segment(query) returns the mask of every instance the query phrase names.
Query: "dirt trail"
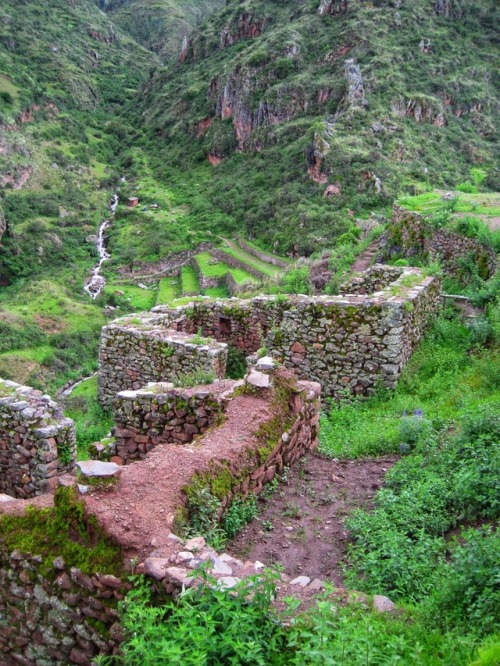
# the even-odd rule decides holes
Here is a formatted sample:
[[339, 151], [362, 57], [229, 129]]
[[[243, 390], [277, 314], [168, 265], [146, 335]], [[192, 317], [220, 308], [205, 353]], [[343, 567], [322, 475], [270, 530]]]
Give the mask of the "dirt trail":
[[283, 565], [286, 574], [293, 576], [304, 574], [311, 578], [329, 579], [335, 586], [342, 586], [343, 578], [341, 566], [347, 552], [348, 533], [344, 523], [345, 518], [357, 508], [370, 508], [375, 494], [382, 484], [384, 476], [397, 460], [397, 456], [387, 456], [375, 459], [347, 461], [337, 461], [312, 452], [290, 471], [286, 484], [281, 484], [261, 514], [227, 546], [227, 551], [242, 559], [258, 560], [269, 566], [276, 563]]
[[[126, 465], [123, 469], [119, 486], [116, 490], [93, 490], [83, 497], [90, 511], [95, 514], [108, 533], [123, 547], [127, 558], [142, 558], [150, 556], [152, 548], [156, 549], [155, 556], [166, 557], [176, 549], [176, 544], [168, 539], [175, 512], [183, 503], [182, 489], [196, 471], [206, 471], [213, 460], [237, 461], [252, 444], [256, 425], [267, 420], [271, 416], [268, 402], [257, 397], [245, 395], [229, 403], [225, 420], [221, 427], [208, 432], [204, 437], [201, 445], [195, 442], [189, 445], [162, 444], [149, 453], [146, 459]], [[228, 389], [226, 382], [221, 382], [222, 389]]]
[[352, 272], [362, 272], [368, 269], [372, 263], [378, 252], [378, 245], [379, 241], [375, 240], [358, 256], [354, 263], [352, 267]]

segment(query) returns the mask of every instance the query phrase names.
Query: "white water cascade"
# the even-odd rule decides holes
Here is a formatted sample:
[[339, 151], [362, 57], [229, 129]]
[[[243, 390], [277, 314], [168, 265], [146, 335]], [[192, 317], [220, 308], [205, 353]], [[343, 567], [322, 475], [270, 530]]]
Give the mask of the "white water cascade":
[[115, 212], [119, 201], [118, 195], [114, 194], [111, 201], [110, 210], [111, 214], [109, 219], [105, 220], [99, 227], [96, 246], [99, 256], [99, 261], [92, 271], [91, 276], [84, 286], [86, 293], [94, 300], [99, 296], [106, 283], [105, 279], [100, 273], [103, 263], [110, 258], [110, 254], [107, 252], [105, 242], [105, 234], [107, 229], [111, 223], [111, 219]]

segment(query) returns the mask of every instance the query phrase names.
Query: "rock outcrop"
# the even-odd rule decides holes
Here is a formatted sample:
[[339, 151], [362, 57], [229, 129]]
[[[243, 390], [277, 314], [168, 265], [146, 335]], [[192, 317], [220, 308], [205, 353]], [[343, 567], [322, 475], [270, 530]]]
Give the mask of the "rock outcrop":
[[321, 0], [320, 5], [318, 9], [318, 14], [323, 15], [335, 15], [348, 12], [348, 0]]
[[0, 242], [1, 242], [3, 235], [6, 231], [7, 225], [4, 213], [2, 208], [0, 205]]

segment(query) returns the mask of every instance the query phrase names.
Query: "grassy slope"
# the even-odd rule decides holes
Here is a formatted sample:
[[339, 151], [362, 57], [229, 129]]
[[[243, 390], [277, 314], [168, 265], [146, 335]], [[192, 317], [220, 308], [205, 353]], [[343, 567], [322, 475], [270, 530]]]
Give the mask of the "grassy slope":
[[136, 41], [166, 60], [177, 57], [181, 47], [183, 37], [190, 34], [195, 26], [213, 11], [224, 6], [224, 0], [129, 0], [114, 2], [110, 0], [97, 0], [98, 4], [109, 13], [114, 22], [133, 37]]
[[[194, 33], [187, 61], [157, 72], [145, 88], [141, 102], [144, 118], [155, 134], [151, 136], [150, 151], [158, 154], [157, 168], [174, 179], [173, 167], [191, 171], [183, 176], [191, 182], [194, 198], [201, 197], [199, 221], [212, 219], [225, 233], [246, 226], [246, 233], [270, 244], [277, 242], [281, 254], [295, 242], [306, 252], [331, 243], [346, 228], [345, 207], [360, 209], [385, 205], [402, 187], [411, 192], [430, 182], [446, 187], [469, 179], [469, 169], [480, 164], [489, 174], [486, 184], [494, 185], [493, 155], [495, 100], [492, 49], [495, 4], [490, 0], [480, 4], [467, 0], [450, 16], [436, 14], [431, 3], [421, 0], [404, 4], [396, 11], [392, 3], [351, 1], [347, 15], [321, 16], [317, 14], [318, 2], [276, 3], [262, 0], [244, 5], [234, 0]], [[216, 102], [227, 82], [230, 90], [237, 89], [233, 106], [243, 107], [238, 130], [259, 108], [267, 110], [278, 124], [263, 124], [242, 142], [246, 154], [235, 153], [238, 141], [232, 119], [221, 119]], [[323, 153], [322, 170], [330, 182], [339, 184], [342, 193], [329, 200], [322, 196], [324, 188], [309, 180], [306, 169], [306, 151], [314, 146]], [[265, 26], [256, 39], [241, 39], [226, 49], [220, 49], [220, 33], [227, 27], [237, 33], [239, 18], [246, 9]], [[364, 80], [366, 106], [348, 103], [344, 64], [348, 57], [359, 63]], [[201, 165], [209, 152], [224, 158], [208, 179]], [[418, 107], [428, 119], [418, 123], [413, 116], [401, 117], [396, 107], [402, 109]], [[423, 37], [431, 41], [431, 52], [423, 53], [418, 45]], [[199, 122], [208, 118], [214, 122], [200, 137]], [[382, 191], [377, 194], [371, 173], [382, 179]], [[324, 118], [335, 119], [330, 135], [325, 129]]]
[[[5, 0], [0, 10], [0, 79], [3, 92], [10, 92], [11, 97], [0, 101], [1, 144], [0, 157], [0, 182], [7, 185], [0, 192], [8, 228], [0, 248], [0, 279], [4, 286], [0, 295], [1, 375], [52, 389], [69, 377], [87, 373], [95, 367], [99, 331], [105, 320], [101, 307], [84, 295], [82, 287], [96, 256], [91, 237], [106, 214], [111, 192], [108, 188], [121, 171], [115, 157], [120, 146], [120, 127], [115, 125], [116, 110], [134, 91], [155, 59], [117, 29], [90, 1], [82, 0], [69, 4], [61, 0], [54, 0], [49, 8], [33, 1], [23, 3], [22, 12], [15, 0]], [[9, 173], [16, 188], [9, 187]]]

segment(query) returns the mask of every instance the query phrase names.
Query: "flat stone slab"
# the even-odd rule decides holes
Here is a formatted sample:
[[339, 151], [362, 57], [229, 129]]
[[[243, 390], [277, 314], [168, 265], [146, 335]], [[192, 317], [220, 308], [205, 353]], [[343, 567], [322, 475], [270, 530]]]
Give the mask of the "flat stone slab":
[[304, 576], [299, 576], [290, 582], [291, 585], [297, 585], [301, 587], [305, 587], [308, 586], [311, 581], [310, 577]]
[[83, 461], [77, 462], [77, 465], [83, 475], [89, 478], [102, 478], [119, 477], [122, 472], [122, 467], [121, 467], [115, 463], [91, 460], [89, 461]]
[[255, 371], [257, 370], [252, 370], [246, 379], [246, 383], [257, 388], [269, 388], [270, 384], [270, 380], [269, 376], [261, 372]]
[[13, 501], [15, 501], [15, 498], [5, 494], [0, 494], [0, 503], [5, 503]]
[[272, 370], [274, 367], [274, 362], [272, 358], [268, 356], [266, 356], [261, 358], [257, 361], [256, 366], [257, 370]]

